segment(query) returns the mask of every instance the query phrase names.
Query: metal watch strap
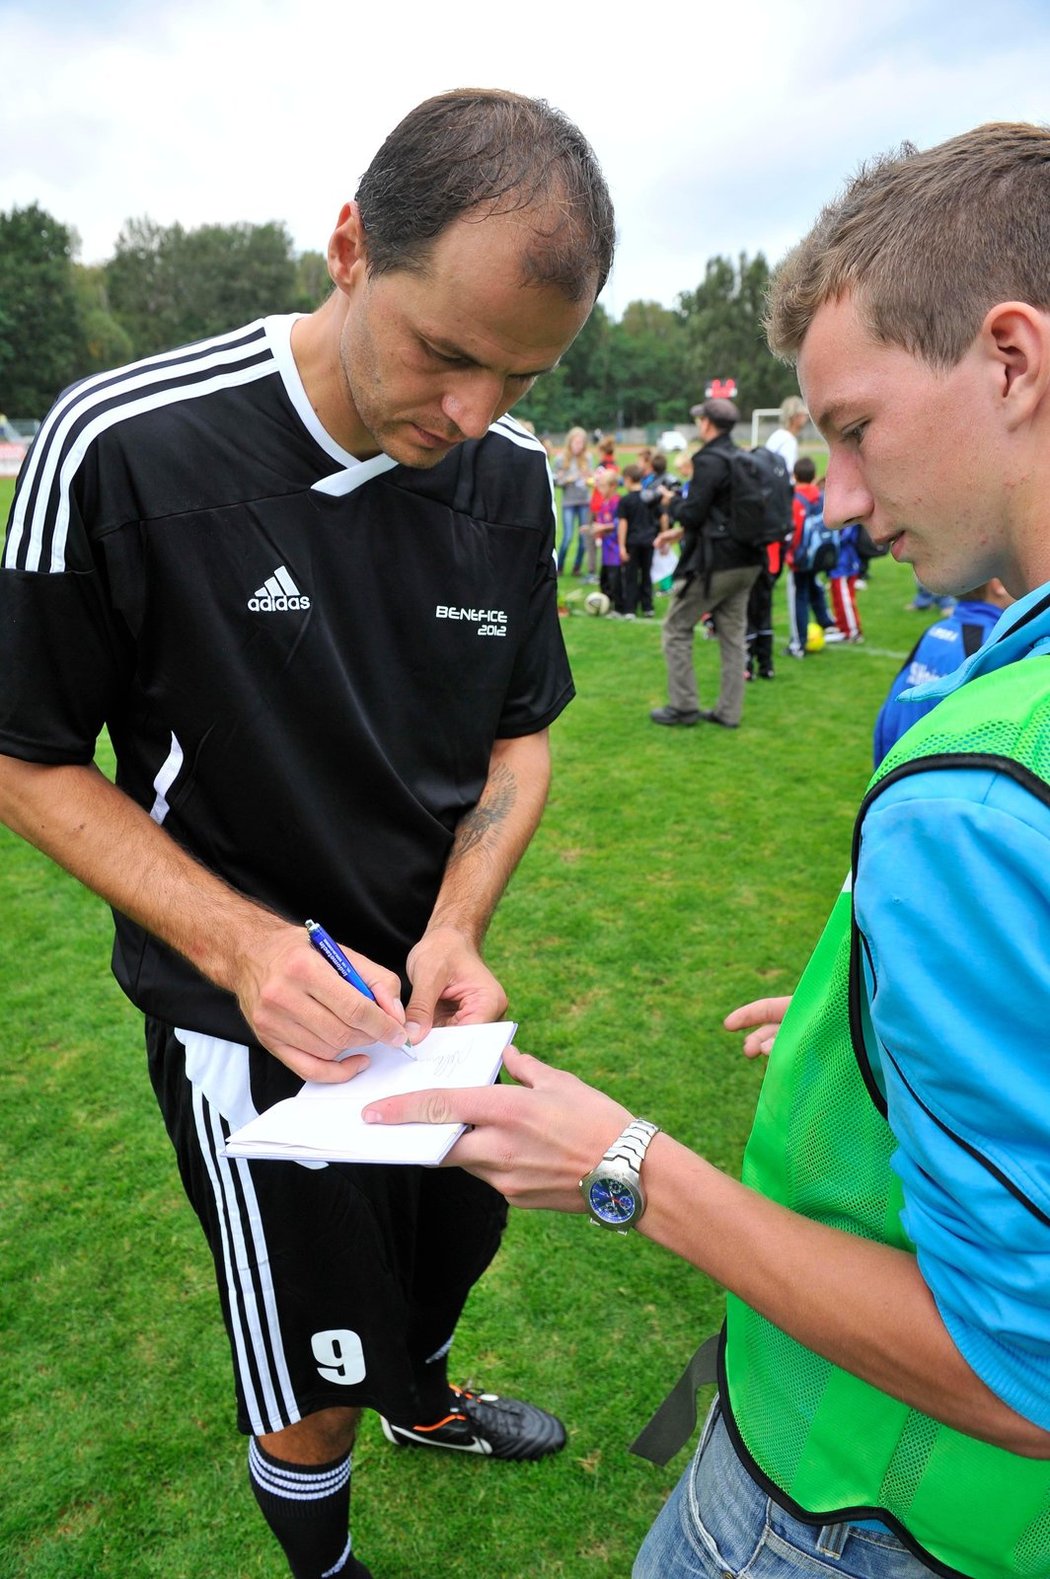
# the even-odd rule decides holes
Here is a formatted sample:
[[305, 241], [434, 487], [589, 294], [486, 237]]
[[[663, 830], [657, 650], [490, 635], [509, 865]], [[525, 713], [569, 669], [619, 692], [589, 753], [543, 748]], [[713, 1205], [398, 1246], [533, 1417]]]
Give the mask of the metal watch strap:
[[635, 1118], [625, 1129], [603, 1156], [603, 1163], [624, 1162], [636, 1173], [640, 1171], [647, 1147], [655, 1134], [659, 1132], [659, 1127], [643, 1119]]

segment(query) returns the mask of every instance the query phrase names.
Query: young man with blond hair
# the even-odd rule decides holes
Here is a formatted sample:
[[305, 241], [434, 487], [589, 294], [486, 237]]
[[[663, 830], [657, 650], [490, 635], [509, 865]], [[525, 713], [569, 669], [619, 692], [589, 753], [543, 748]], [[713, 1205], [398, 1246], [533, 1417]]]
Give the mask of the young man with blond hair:
[[636, 1579], [833, 1574], [854, 1579], [917, 1579], [929, 1573], [983, 1579], [1050, 1574], [1050, 1089], [1045, 1049], [1050, 913], [1050, 130], [992, 124], [920, 154], [908, 148], [865, 169], [788, 258], [773, 284], [768, 333], [773, 350], [796, 361], [807, 404], [829, 445], [825, 514], [834, 525], [858, 520], [931, 588], [959, 593], [996, 576], [1016, 599], [987, 643], [940, 686], [940, 703], [888, 753], [861, 804], [850, 875], [792, 1000], [762, 1000], [731, 1013], [726, 1026], [749, 1031], [744, 1051], [771, 1053], [741, 1184], [577, 1079], [513, 1052], [507, 1064], [520, 1086], [386, 1104], [383, 1118], [456, 1118], [474, 1125], [452, 1154], [520, 1204], [581, 1212], [640, 1231], [700, 1267], [730, 1290], [718, 1366], [719, 1394], [696, 1457], [650, 1532], [635, 1567]]

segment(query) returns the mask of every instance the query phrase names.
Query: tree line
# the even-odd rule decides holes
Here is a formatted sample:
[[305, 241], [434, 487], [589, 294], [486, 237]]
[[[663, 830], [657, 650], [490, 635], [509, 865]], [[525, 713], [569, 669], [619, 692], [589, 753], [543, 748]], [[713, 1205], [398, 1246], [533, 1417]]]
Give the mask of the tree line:
[[[162, 227], [147, 217], [127, 220], [117, 239], [113, 257], [97, 266], [79, 264], [76, 233], [35, 204], [0, 214], [0, 409], [12, 417], [41, 417], [60, 390], [73, 381], [171, 347], [227, 331], [264, 314], [313, 310], [331, 289], [323, 255], [312, 251], [297, 254], [284, 223]], [[560, 433], [575, 424], [606, 429], [682, 423], [712, 378], [735, 377], [743, 410], [776, 406], [796, 388], [793, 372], [771, 357], [760, 324], [770, 269], [763, 254], [713, 258], [696, 288], [681, 292], [672, 309], [651, 301], [633, 301], [615, 321], [600, 303], [556, 370], [542, 378], [515, 410], [541, 433]]]

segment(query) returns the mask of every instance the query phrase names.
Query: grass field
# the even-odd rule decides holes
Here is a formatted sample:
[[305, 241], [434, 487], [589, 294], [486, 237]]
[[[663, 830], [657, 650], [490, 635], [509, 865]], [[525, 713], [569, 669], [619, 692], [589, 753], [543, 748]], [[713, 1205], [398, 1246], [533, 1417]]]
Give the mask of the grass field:
[[[0, 831], [0, 1155], [3, 1455], [0, 1461], [0, 1576], [9, 1579], [278, 1579], [285, 1569], [247, 1490], [243, 1447], [231, 1424], [231, 1389], [208, 1263], [181, 1191], [146, 1076], [137, 1016], [108, 977], [109, 918], [103, 907], [33, 851]], [[724, 1012], [754, 995], [790, 990], [846, 870], [851, 821], [869, 773], [871, 720], [890, 679], [918, 633], [910, 571], [881, 560], [861, 597], [867, 644], [779, 665], [776, 683], [749, 687], [741, 731], [655, 729], [646, 714], [665, 698], [658, 621], [623, 624], [576, 615], [563, 622], [580, 694], [554, 730], [555, 778], [546, 818], [498, 913], [487, 952], [508, 988], [521, 1046], [599, 1083], [723, 1167], [737, 1171], [762, 1073], [719, 1027]], [[473, 1294], [454, 1351], [455, 1370], [555, 1408], [569, 1425], [570, 1445], [558, 1459], [531, 1467], [394, 1451], [369, 1418], [355, 1458], [356, 1547], [379, 1579], [596, 1579], [628, 1574], [637, 1545], [686, 1460], [658, 1470], [625, 1451], [702, 1336], [720, 1321], [720, 1290], [649, 1243], [593, 1232], [582, 1219], [514, 1214], [499, 1261]], [[702, 703], [715, 695], [717, 649], [698, 644]]]

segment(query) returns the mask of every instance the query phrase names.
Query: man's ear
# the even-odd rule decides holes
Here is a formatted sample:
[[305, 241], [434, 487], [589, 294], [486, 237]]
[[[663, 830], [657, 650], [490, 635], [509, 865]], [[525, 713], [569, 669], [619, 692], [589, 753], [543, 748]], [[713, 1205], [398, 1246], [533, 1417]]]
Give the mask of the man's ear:
[[990, 309], [982, 325], [981, 338], [992, 361], [998, 396], [1009, 426], [1017, 426], [1031, 418], [1040, 406], [1050, 403], [1050, 315], [1028, 303], [1004, 302]]
[[329, 274], [337, 288], [348, 294], [367, 273], [367, 255], [364, 230], [358, 205], [354, 202], [347, 202], [341, 209], [336, 227], [328, 244], [327, 259]]

